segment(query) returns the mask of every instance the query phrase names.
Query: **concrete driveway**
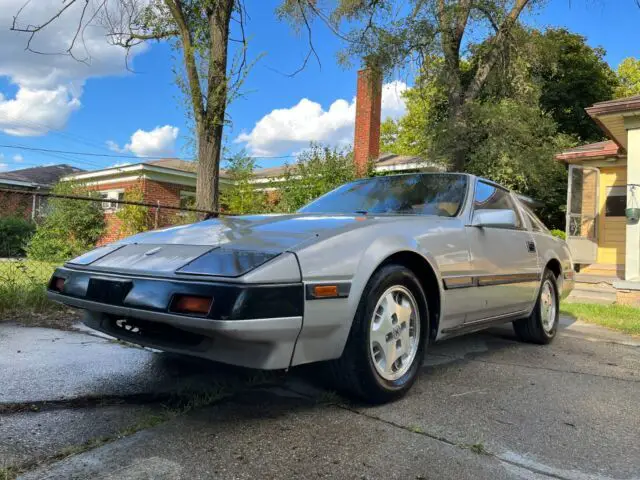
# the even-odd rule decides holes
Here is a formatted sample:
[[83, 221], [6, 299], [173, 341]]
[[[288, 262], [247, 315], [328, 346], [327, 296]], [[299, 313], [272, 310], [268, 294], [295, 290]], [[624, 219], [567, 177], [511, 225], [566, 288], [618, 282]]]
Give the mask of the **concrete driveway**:
[[[561, 334], [551, 346], [543, 347], [518, 343], [507, 327], [456, 339], [431, 347], [421, 377], [407, 397], [393, 404], [371, 408], [350, 402], [322, 389], [316, 379], [317, 372], [313, 367], [272, 376], [200, 362], [185, 361], [78, 332], [0, 326], [0, 473], [30, 479], [104, 478], [109, 479], [243, 478], [468, 479], [621, 479], [640, 478], [640, 340], [564, 318]], [[178, 397], [178, 408], [167, 408]]]

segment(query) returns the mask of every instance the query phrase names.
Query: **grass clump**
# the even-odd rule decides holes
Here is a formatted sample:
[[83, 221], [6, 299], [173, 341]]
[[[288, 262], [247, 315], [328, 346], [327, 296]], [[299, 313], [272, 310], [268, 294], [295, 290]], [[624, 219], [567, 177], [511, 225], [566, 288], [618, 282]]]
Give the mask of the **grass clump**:
[[31, 260], [1, 260], [0, 265], [0, 315], [15, 312], [41, 312], [55, 305], [47, 299], [46, 294], [47, 284], [55, 268], [55, 264]]
[[640, 335], [640, 308], [623, 305], [605, 305], [593, 304], [567, 303], [562, 305], [561, 309], [561, 313], [568, 315], [585, 322], [599, 325], [620, 331], [629, 334], [636, 335]]

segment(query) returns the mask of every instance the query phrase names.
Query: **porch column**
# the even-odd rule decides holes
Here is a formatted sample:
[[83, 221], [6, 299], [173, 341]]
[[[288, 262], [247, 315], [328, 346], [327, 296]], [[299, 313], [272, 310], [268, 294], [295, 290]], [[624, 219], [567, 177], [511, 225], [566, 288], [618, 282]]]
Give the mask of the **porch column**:
[[[625, 117], [624, 123], [627, 134], [627, 185], [633, 184], [640, 185], [640, 116]], [[627, 221], [626, 230], [625, 276], [625, 280], [633, 280], [640, 281], [640, 222], [631, 223]], [[635, 207], [636, 208], [640, 207], [640, 187], [635, 187], [635, 200], [631, 194], [631, 187], [627, 187], [627, 208]]]

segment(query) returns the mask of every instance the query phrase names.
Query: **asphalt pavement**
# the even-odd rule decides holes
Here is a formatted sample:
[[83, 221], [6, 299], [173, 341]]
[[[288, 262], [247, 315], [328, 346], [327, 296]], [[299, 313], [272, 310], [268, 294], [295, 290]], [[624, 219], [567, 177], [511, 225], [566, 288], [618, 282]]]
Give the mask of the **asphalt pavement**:
[[[564, 319], [560, 335], [550, 347], [518, 343], [508, 327], [454, 339], [431, 347], [420, 377], [407, 397], [390, 405], [370, 407], [337, 396], [317, 383], [314, 369], [294, 369], [285, 376], [269, 376], [201, 361], [188, 361], [79, 332], [70, 332], [0, 325], [0, 470], [29, 479], [104, 478], [108, 479], [277, 478], [438, 479], [640, 479], [640, 339]], [[167, 416], [167, 400], [174, 396], [201, 399], [189, 408], [176, 408]], [[206, 396], [211, 391], [224, 394]]]

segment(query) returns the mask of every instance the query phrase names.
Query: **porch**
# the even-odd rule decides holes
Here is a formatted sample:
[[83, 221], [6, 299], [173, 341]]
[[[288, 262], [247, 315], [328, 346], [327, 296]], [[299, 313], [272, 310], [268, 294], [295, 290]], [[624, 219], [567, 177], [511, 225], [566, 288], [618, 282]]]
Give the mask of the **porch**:
[[640, 96], [599, 103], [587, 109], [588, 113], [603, 130], [611, 140], [574, 148], [561, 153], [556, 157], [569, 165], [569, 183], [567, 199], [567, 219], [566, 226], [567, 240], [579, 273], [576, 279], [578, 283], [577, 294], [582, 288], [586, 292], [597, 287], [599, 294], [610, 299], [614, 293], [616, 303], [640, 304]]

